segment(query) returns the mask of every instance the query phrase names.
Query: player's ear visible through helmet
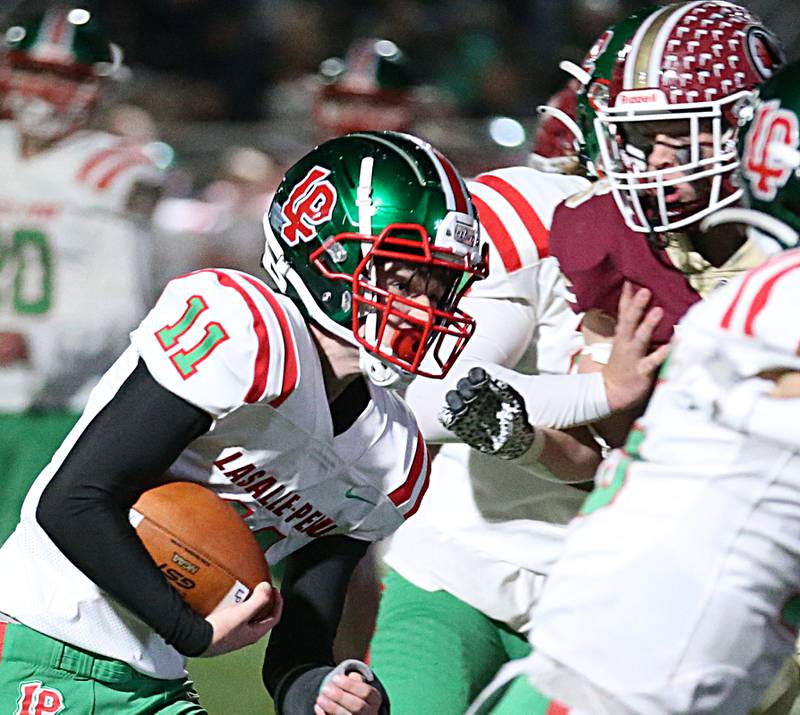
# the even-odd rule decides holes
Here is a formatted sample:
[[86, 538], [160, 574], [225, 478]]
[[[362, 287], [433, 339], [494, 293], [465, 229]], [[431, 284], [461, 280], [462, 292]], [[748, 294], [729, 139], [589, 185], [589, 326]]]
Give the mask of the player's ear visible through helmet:
[[410, 135], [392, 132], [361, 132], [334, 139], [317, 147], [288, 170], [265, 217], [266, 248], [263, 265], [279, 289], [294, 299], [308, 317], [322, 328], [362, 349], [362, 366], [375, 383], [393, 385], [404, 374], [443, 377], [474, 332], [474, 321], [457, 306], [472, 281], [487, 275], [486, 254], [480, 243], [477, 216], [464, 182], [451, 163], [427, 143]]

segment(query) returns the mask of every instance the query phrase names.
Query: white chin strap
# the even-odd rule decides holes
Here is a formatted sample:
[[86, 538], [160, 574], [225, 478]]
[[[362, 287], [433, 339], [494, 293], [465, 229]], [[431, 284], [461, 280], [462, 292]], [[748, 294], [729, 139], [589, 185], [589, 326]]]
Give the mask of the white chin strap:
[[385, 362], [375, 355], [360, 347], [359, 352], [359, 363], [362, 373], [374, 384], [380, 387], [399, 390], [408, 386], [413, 379], [414, 375], [390, 363]]
[[[397, 389], [401, 389], [409, 384], [414, 376], [405, 370], [384, 360], [360, 346], [359, 351], [359, 362], [362, 373], [369, 378], [372, 383], [380, 387]], [[377, 344], [377, 325], [378, 315], [370, 312], [366, 317], [364, 329], [366, 338], [373, 344]]]

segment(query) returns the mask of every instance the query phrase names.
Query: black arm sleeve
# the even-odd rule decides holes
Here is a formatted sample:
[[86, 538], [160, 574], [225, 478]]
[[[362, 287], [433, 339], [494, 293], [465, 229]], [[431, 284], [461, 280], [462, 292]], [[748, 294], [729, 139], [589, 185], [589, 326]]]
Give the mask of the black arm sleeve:
[[[275, 703], [276, 712], [280, 715], [311, 712], [323, 679], [334, 667], [333, 644], [343, 607], [348, 586], [353, 570], [368, 548], [369, 543], [345, 536], [331, 536], [318, 539], [288, 557], [281, 587], [284, 603], [281, 621], [271, 633], [263, 669], [263, 680]], [[376, 680], [372, 685], [379, 689], [388, 705], [388, 700], [382, 685]]]
[[67, 558], [102, 589], [151, 627], [185, 656], [198, 655], [208, 648], [212, 635], [212, 626], [187, 606], [157, 568], [128, 521], [128, 511], [144, 491], [163, 482], [163, 475], [187, 445], [211, 427], [211, 416], [161, 387], [140, 362], [117, 393], [85, 429], [43, 493], [36, 514], [38, 523]]

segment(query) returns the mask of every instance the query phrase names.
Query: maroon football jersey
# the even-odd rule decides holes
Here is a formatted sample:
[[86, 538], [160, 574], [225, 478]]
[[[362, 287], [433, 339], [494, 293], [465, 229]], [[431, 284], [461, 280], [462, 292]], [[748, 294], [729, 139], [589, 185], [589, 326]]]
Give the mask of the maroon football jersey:
[[691, 287], [683, 273], [673, 266], [665, 251], [651, 246], [645, 234], [635, 232], [627, 227], [610, 193], [595, 195], [579, 203], [569, 199], [557, 207], [553, 219], [550, 236], [550, 253], [559, 259], [562, 272], [566, 276], [577, 299], [576, 310], [582, 312], [591, 308], [603, 310], [615, 317], [623, 284], [627, 280], [636, 287], [645, 287], [653, 291], [652, 305], [663, 307], [665, 315], [654, 332], [653, 341], [656, 345], [670, 341], [675, 324], [701, 296]]

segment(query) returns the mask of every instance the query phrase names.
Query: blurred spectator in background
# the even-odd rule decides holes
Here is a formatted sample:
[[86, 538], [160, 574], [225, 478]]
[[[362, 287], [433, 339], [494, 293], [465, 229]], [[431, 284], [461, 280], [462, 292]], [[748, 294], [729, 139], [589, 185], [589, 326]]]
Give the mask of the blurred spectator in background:
[[265, 152], [251, 146], [232, 146], [222, 153], [217, 176], [200, 192], [199, 198], [165, 197], [157, 206], [153, 219], [158, 238], [154, 266], [155, 280], [162, 283], [175, 276], [206, 266], [244, 270], [260, 262], [263, 251], [263, 234], [262, 219], [282, 176], [282, 168]]
[[343, 60], [332, 56], [321, 63], [319, 73], [320, 82], [314, 97], [313, 118], [322, 139], [349, 132], [373, 129], [403, 131], [409, 130], [414, 120], [412, 69], [404, 54], [392, 40], [361, 37], [350, 46]]
[[14, 529], [24, 493], [77, 419], [90, 388], [124, 346], [128, 331], [143, 314], [147, 239], [141, 227], [157, 198], [161, 175], [138, 145], [107, 133], [87, 129], [112, 79], [120, 73], [121, 51], [107, 40], [92, 15], [84, 9], [51, 9], [7, 30], [0, 66], [0, 106], [7, 119], [0, 123], [0, 461], [4, 466], [0, 515], [0, 543]]

